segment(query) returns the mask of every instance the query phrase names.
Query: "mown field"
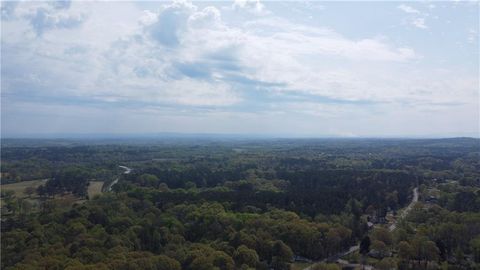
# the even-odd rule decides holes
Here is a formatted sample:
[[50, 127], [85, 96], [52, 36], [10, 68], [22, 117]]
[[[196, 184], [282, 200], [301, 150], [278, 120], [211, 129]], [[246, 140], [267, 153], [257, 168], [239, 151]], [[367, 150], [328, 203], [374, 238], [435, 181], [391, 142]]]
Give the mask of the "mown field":
[[104, 182], [102, 181], [90, 181], [87, 192], [88, 192], [88, 194], [89, 198], [93, 198], [96, 195], [98, 195], [102, 193], [102, 189]]
[[1, 190], [4, 191], [11, 190], [15, 192], [15, 196], [21, 198], [28, 197], [28, 194], [25, 192], [27, 187], [37, 188], [41, 185], [46, 183], [47, 179], [42, 179], [40, 180], [25, 181], [11, 184], [9, 184], [1, 185]]
[[[38, 195], [34, 191], [33, 194], [28, 194], [27, 188], [31, 188], [35, 190], [41, 185], [44, 185], [48, 179], [41, 179], [39, 180], [23, 181], [21, 182], [1, 185], [0, 188], [2, 192], [13, 191], [16, 198], [22, 199], [26, 199], [32, 203], [36, 204], [38, 200]], [[102, 193], [103, 181], [90, 181], [89, 185], [87, 190], [89, 198], [93, 198], [94, 196]], [[63, 195], [54, 196], [57, 198], [64, 198], [70, 201], [75, 202], [82, 202], [86, 201], [71, 195]], [[0, 207], [3, 207], [3, 198], [0, 202]]]

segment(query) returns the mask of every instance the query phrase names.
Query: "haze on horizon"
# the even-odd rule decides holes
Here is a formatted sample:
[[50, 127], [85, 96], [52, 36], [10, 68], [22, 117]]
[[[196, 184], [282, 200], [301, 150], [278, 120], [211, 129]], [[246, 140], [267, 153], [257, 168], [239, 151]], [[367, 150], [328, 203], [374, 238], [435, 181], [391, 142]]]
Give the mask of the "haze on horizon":
[[294, 136], [387, 137], [401, 136], [432, 137], [479, 136], [479, 2], [318, 2], [244, 1], [224, 2], [86, 2], [1, 2], [1, 137], [58, 134], [154, 134], [167, 132], [182, 133], [239, 134], [288, 134]]

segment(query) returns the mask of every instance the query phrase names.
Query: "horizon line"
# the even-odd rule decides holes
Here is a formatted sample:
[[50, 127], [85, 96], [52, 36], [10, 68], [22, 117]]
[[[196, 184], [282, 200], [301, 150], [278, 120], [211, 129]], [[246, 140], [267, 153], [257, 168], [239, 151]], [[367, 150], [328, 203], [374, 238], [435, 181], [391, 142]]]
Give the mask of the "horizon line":
[[252, 133], [216, 133], [186, 132], [153, 132], [149, 133], [40, 133], [18, 134], [0, 134], [0, 140], [19, 139], [106, 139], [172, 139], [201, 138], [206, 139], [210, 138], [251, 139], [448, 139], [463, 138], [480, 139], [480, 133], [475, 134], [471, 133], [457, 134], [421, 134], [417, 135], [413, 134], [383, 135], [351, 135], [329, 134], [290, 134]]

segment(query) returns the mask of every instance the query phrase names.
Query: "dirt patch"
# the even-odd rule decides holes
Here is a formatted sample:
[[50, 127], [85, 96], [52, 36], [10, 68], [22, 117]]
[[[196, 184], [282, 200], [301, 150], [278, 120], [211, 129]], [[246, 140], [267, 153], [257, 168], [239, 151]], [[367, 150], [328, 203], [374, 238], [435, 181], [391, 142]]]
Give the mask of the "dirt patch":
[[104, 182], [102, 181], [90, 181], [88, 188], [88, 195], [90, 199], [94, 197], [94, 196], [102, 193], [102, 189]]

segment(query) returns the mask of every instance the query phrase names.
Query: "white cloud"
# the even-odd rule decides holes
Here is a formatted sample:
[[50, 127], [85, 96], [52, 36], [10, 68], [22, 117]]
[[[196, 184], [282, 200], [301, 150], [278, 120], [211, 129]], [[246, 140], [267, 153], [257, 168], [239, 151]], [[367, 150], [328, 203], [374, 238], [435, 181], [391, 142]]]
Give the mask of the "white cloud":
[[155, 13], [148, 10], [144, 10], [143, 13], [144, 13], [142, 17], [140, 17], [139, 22], [143, 25], [150, 25], [156, 22], [157, 22], [158, 18], [158, 14]]
[[260, 1], [261, 0], [234, 0], [233, 6], [233, 9], [244, 9], [258, 15], [265, 15], [270, 13], [265, 9], [264, 3], [263, 5]]
[[[54, 95], [60, 87], [68, 95], [91, 97], [107, 101], [137, 101], [161, 104], [173, 104], [197, 106], [228, 106], [245, 101], [243, 91], [249, 91], [253, 88], [271, 92], [305, 94], [343, 100], [367, 100], [378, 102], [412, 99], [424, 100], [428, 95], [407, 91], [404, 85], [405, 71], [398, 71], [389, 67], [419, 59], [419, 55], [411, 48], [394, 46], [385, 38], [365, 38], [356, 40], [345, 37], [332, 30], [295, 24], [279, 18], [258, 19], [236, 27], [223, 23], [220, 11], [214, 7], [199, 8], [187, 2], [175, 2], [161, 8], [158, 14], [147, 11], [139, 11], [135, 20], [137, 27], [118, 35], [114, 43], [107, 40], [102, 44], [82, 44], [83, 36], [68, 42], [48, 36], [36, 39], [23, 50], [8, 54], [7, 60], [43, 80], [41, 84], [30, 82]], [[28, 51], [35, 56], [36, 62], [32, 62], [27, 58], [23, 61], [19, 61]], [[13, 78], [7, 78], [8, 92], [16, 83]], [[86, 21], [86, 27], [91, 27], [91, 22]], [[15, 43], [5, 49], [14, 48]], [[98, 19], [92, 14], [92, 20]], [[419, 87], [426, 83], [421, 81]]]
[[[162, 104], [175, 104], [197, 106], [226, 106], [242, 102], [242, 92], [254, 87], [266, 88], [271, 91], [314, 95], [336, 99], [355, 100], [388, 101], [410, 98], [416, 93], [406, 94], [401, 87], [394, 87], [398, 80], [396, 76], [391, 76], [390, 81], [379, 82], [376, 76], [393, 63], [402, 63], [414, 60], [419, 57], [412, 48], [391, 46], [386, 38], [367, 38], [356, 40], [349, 39], [331, 30], [300, 25], [276, 18], [251, 21], [240, 27], [230, 27], [223, 23], [219, 9], [212, 7], [207, 7], [201, 10], [189, 3], [176, 2], [163, 7], [157, 15], [147, 10], [139, 13], [137, 29], [122, 35], [114, 42], [102, 47], [78, 46], [73, 44], [49, 43], [44, 39], [36, 39], [31, 49], [39, 62], [37, 66], [28, 61], [16, 63], [43, 80], [44, 88], [57, 88], [65, 80], [63, 91], [76, 96], [91, 96], [99, 100], [112, 101], [134, 100]], [[369, 72], [362, 71], [361, 65], [370, 64]], [[42, 70], [44, 66], [49, 66], [48, 74]], [[18, 57], [25, 53], [20, 51]], [[263, 29], [257, 32], [251, 30]]]
[[[410, 14], [410, 17], [415, 17], [410, 20], [410, 24], [418, 28], [425, 29], [429, 28], [428, 27], [425, 22], [425, 18], [422, 18], [424, 17], [428, 17], [429, 15], [428, 13], [424, 13], [410, 6], [403, 4], [400, 5], [396, 7], [406, 13]], [[431, 4], [427, 7], [432, 10], [435, 6]], [[418, 17], [418, 16], [422, 16], [422, 17]]]
[[[269, 104], [265, 110], [272, 109], [271, 113], [284, 114], [292, 113], [301, 116], [347, 119], [360, 110], [362, 104], [368, 103], [382, 111], [389, 111], [387, 104], [400, 109], [402, 103], [434, 110], [444, 109], [452, 104], [471, 104], [478, 100], [478, 79], [460, 71], [434, 70], [417, 65], [423, 56], [407, 45], [397, 45], [387, 37], [369, 37], [351, 38], [328, 28], [298, 24], [272, 15], [260, 17], [252, 16], [243, 24], [228, 24], [218, 8], [211, 6], [200, 8], [188, 2], [175, 2], [161, 7], [158, 12], [146, 11], [125, 3], [114, 4], [114, 10], [106, 14], [100, 11], [109, 3], [74, 2], [70, 8], [57, 10], [50, 8], [54, 18], [68, 18], [83, 14], [90, 14], [77, 27], [68, 29], [57, 26], [49, 27], [39, 36], [35, 35], [29, 17], [19, 14], [31, 14], [40, 7], [21, 2], [13, 13], [16, 19], [5, 20], [2, 29], [2, 93], [32, 97], [63, 98], [109, 102], [113, 104], [139, 104], [159, 113], [158, 108], [178, 106], [185, 110], [212, 108], [227, 112], [230, 107], [243, 106], [245, 114], [255, 102]], [[236, 9], [254, 7], [260, 2], [236, 3]], [[299, 102], [276, 103], [276, 99], [293, 98]], [[425, 22], [422, 18], [415, 26], [426, 29]]]
[[468, 34], [467, 39], [468, 43], [473, 43], [478, 42], [478, 35], [477, 30], [476, 30], [472, 28], [468, 30]]
[[425, 19], [423, 18], [415, 18], [417, 19], [413, 19], [411, 23], [416, 27], [419, 28], [423, 29], [427, 29], [428, 27], [425, 23]]
[[2, 8], [2, 18], [8, 17], [9, 20], [22, 18], [26, 19], [31, 26], [33, 31], [39, 36], [43, 35], [44, 32], [56, 29], [66, 29], [79, 27], [87, 18], [87, 13], [80, 11], [71, 11], [69, 2], [33, 2], [26, 5], [17, 3], [14, 5], [7, 5], [8, 8]]
[[402, 4], [397, 7], [397, 8], [407, 13], [414, 14], [420, 14], [420, 11], [410, 6], [403, 4]]

